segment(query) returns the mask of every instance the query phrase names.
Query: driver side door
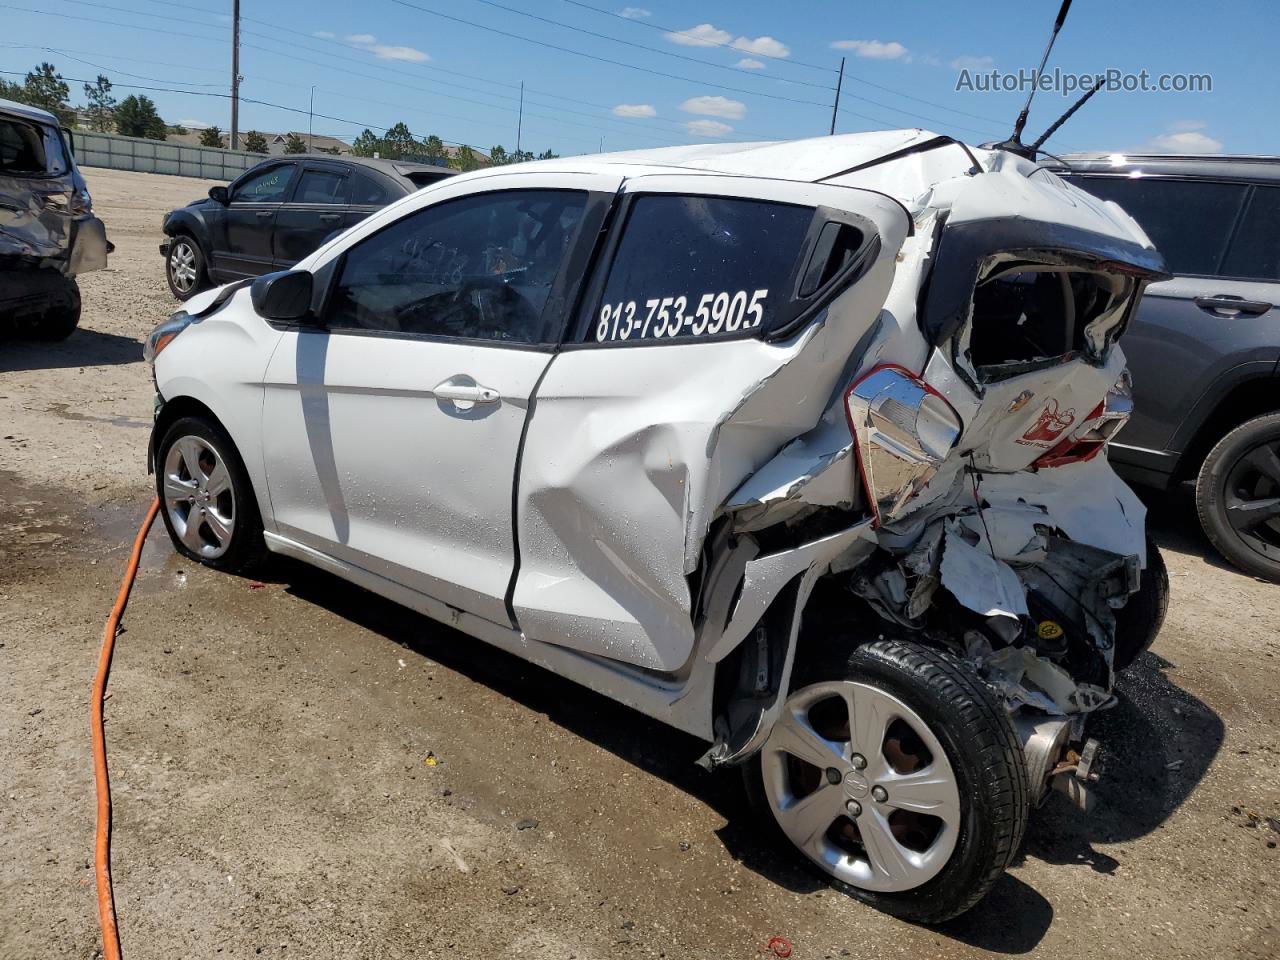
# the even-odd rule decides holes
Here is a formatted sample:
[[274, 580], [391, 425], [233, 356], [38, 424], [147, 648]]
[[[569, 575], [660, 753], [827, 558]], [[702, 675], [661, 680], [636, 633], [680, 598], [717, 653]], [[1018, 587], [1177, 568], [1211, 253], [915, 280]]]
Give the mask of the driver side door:
[[321, 324], [286, 331], [267, 370], [262, 434], [275, 533], [494, 623], [511, 626], [506, 597], [516, 563], [512, 503], [517, 457], [534, 387], [554, 353], [590, 249], [614, 194], [600, 177], [548, 174], [486, 177], [482, 193], [472, 183], [388, 221], [380, 217], [357, 233], [338, 257]]

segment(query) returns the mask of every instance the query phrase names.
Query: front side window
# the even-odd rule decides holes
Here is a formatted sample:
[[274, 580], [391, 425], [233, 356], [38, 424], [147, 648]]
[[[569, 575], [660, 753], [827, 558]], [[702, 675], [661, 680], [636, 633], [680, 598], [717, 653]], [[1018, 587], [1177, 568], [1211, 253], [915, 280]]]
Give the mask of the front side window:
[[586, 342], [643, 341], [648, 342], [754, 336], [768, 330], [778, 308], [790, 301], [793, 271], [815, 211], [811, 208], [758, 200], [656, 194], [637, 197], [630, 208], [602, 295], [581, 337]]
[[237, 185], [232, 198], [233, 202], [282, 202], [290, 183], [293, 166], [287, 164], [274, 166], [252, 175]]
[[333, 204], [346, 204], [346, 177], [337, 172], [315, 169], [305, 169], [302, 174], [294, 198], [294, 203]]
[[1139, 223], [1165, 259], [1171, 273], [1186, 275], [1215, 275], [1246, 190], [1246, 185], [1198, 180], [1168, 180], [1153, 178], [1087, 177], [1071, 178], [1073, 183], [1102, 199], [1116, 202]]
[[552, 343], [559, 335], [559, 318], [544, 309], [585, 209], [586, 194], [580, 191], [518, 190], [467, 197], [424, 208], [386, 227], [347, 252], [327, 310], [327, 325], [333, 329], [361, 329], [443, 337], [534, 343]]
[[1280, 279], [1280, 187], [1258, 186], [1233, 240], [1223, 267], [1224, 275], [1237, 278], [1275, 281]]

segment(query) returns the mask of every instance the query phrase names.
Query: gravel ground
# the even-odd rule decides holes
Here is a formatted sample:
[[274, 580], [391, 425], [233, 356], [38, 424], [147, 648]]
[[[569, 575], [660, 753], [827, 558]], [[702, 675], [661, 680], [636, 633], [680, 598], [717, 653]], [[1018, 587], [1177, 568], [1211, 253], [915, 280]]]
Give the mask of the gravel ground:
[[[114, 865], [124, 953], [129, 959], [190, 957], [764, 957], [770, 936], [790, 938], [796, 958], [961, 957], [1032, 953], [1040, 957], [1275, 957], [1280, 954], [1279, 916], [1280, 766], [1280, 591], [1224, 567], [1197, 531], [1184, 498], [1152, 498], [1153, 527], [1172, 572], [1172, 610], [1161, 637], [1121, 685], [1121, 703], [1091, 728], [1108, 750], [1099, 812], [1084, 818], [1055, 795], [1033, 818], [1024, 856], [979, 908], [939, 930], [914, 927], [876, 913], [820, 885], [783, 850], [761, 839], [733, 775], [706, 775], [691, 764], [703, 745], [564, 681], [315, 571], [284, 563], [261, 585], [182, 562], [153, 532], [114, 662], [107, 728], [115, 798]], [[98, 948], [92, 864], [93, 805], [87, 699], [104, 617], [151, 488], [143, 466], [152, 391], [140, 348], [147, 330], [173, 310], [156, 248], [162, 212], [205, 193], [207, 181], [89, 169], [86, 178], [116, 248], [109, 270], [84, 277], [83, 328], [63, 345], [0, 343], [0, 958], [94, 958]]]

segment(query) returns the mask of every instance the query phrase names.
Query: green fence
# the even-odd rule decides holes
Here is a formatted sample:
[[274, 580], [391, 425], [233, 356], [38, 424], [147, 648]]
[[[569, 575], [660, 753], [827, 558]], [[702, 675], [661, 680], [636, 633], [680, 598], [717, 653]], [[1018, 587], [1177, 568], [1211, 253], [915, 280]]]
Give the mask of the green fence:
[[129, 137], [113, 134], [83, 131], [74, 133], [76, 162], [81, 166], [166, 174], [230, 181], [241, 172], [266, 158], [260, 154]]

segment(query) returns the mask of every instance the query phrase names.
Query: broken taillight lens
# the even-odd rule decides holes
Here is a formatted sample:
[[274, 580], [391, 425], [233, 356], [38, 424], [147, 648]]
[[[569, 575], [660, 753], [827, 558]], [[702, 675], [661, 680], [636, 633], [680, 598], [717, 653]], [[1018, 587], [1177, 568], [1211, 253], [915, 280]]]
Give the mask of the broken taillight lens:
[[878, 523], [889, 521], [901, 515], [906, 505], [933, 476], [958, 441], [964, 425], [945, 398], [916, 375], [897, 365], [882, 365], [873, 369], [853, 384], [845, 396], [846, 411], [855, 443], [862, 480]]
[[1089, 461], [1098, 455], [1129, 419], [1133, 408], [1132, 385], [1130, 374], [1126, 369], [1108, 393], [1106, 399], [1096, 407], [1082, 423], [1080, 429], [1070, 437], [1064, 439], [1036, 460], [1031, 466], [1038, 468], [1048, 468]]

